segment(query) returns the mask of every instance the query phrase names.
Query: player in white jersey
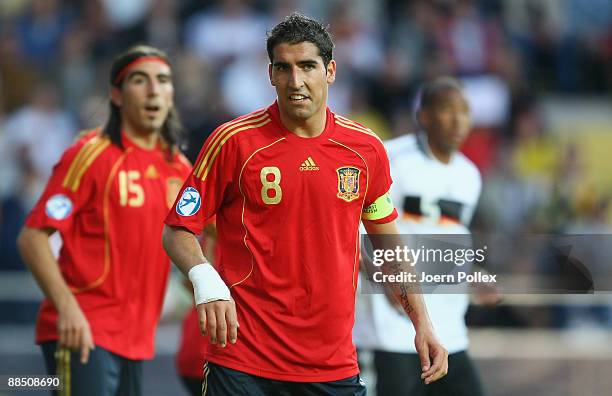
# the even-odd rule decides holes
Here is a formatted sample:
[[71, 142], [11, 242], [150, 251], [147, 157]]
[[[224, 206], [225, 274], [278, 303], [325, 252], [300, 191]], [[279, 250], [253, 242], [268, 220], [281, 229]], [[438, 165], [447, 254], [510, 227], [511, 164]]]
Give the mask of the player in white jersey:
[[[435, 80], [423, 88], [418, 116], [422, 131], [416, 134], [403, 136], [386, 142], [394, 183], [390, 191], [396, 208], [402, 212], [397, 226], [402, 234], [469, 234], [468, 227], [481, 192], [481, 176], [475, 165], [457, 150], [469, 134], [471, 123], [469, 107], [461, 86], [457, 80], [446, 77]], [[420, 378], [420, 364], [414, 345], [408, 341], [415, 332], [408, 318], [397, 310], [383, 294], [361, 295], [358, 302], [354, 340], [358, 349], [374, 350], [374, 362], [377, 375], [377, 395], [436, 396], [440, 395], [467, 396], [482, 396], [484, 392], [476, 370], [467, 353], [468, 343], [465, 315], [468, 305], [468, 293], [457, 293], [455, 287], [454, 294], [424, 294], [430, 317], [441, 341], [449, 352], [449, 371], [447, 376], [436, 383], [425, 386]]]

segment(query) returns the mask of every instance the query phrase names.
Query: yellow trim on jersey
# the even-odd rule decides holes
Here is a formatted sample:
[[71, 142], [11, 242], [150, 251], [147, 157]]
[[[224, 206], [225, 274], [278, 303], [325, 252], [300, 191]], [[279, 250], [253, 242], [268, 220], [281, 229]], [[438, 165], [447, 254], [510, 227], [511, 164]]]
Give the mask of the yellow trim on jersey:
[[245, 161], [242, 167], [239, 175], [238, 184], [239, 190], [243, 198], [242, 212], [241, 217], [241, 221], [245, 232], [244, 233], [243, 242], [245, 246], [251, 255], [251, 267], [249, 272], [244, 278], [237, 282], [236, 282], [229, 286], [230, 289], [242, 283], [248, 279], [251, 275], [253, 271], [254, 267], [254, 257], [253, 253], [249, 247], [247, 243], [248, 230], [245, 224], [244, 219], [244, 215], [246, 204], [246, 197], [242, 189], [242, 185], [241, 181], [243, 172], [248, 162], [259, 152], [265, 149], [270, 147], [275, 144], [286, 139], [283, 137], [265, 146], [261, 147], [253, 152]]
[[271, 122], [273, 120], [268, 117], [264, 121], [257, 124], [243, 126], [243, 127], [233, 130], [229, 133], [227, 133], [225, 137], [220, 141], [218, 146], [217, 146], [215, 151], [213, 152], [207, 165], [204, 174], [200, 177], [203, 182], [206, 178], [211, 169], [215, 159], [221, 150], [222, 146], [234, 135], [242, 131], [260, 127], [265, 125]]
[[[341, 146], [354, 153], [361, 158], [364, 164], [366, 171], [366, 182], [365, 191], [363, 195], [362, 206], [362, 212], [363, 210], [363, 206], [365, 203], [365, 198], [367, 194], [369, 186], [369, 168], [366, 160], [360, 153], [353, 149], [339, 142], [332, 139], [328, 139], [329, 141]], [[355, 275], [358, 270], [359, 266], [359, 241], [358, 239], [355, 248], [355, 255], [353, 273], [352, 279], [354, 291], [356, 291], [357, 287], [357, 283], [355, 281], [356, 277]], [[357, 231], [357, 238], [359, 239], [359, 234]]]
[[346, 128], [360, 132], [374, 137], [382, 143], [382, 141], [378, 135], [371, 130], [353, 122], [345, 118], [340, 116], [336, 116], [336, 124], [337, 124]]
[[201, 159], [194, 167], [194, 175], [197, 177], [201, 177], [203, 170], [207, 167], [209, 158], [211, 154], [226, 133], [238, 127], [240, 127], [253, 122], [258, 122], [270, 116], [265, 109], [250, 116], [240, 119], [235, 120], [223, 125], [212, 138], [211, 142], [206, 151], [205, 155], [202, 155]]
[[[237, 125], [237, 124], [252, 120], [253, 119], [260, 116], [266, 112], [265, 109], [252, 114], [241, 118], [235, 119], [224, 124], [223, 124], [214, 131], [210, 138], [211, 141], [206, 152], [208, 152], [214, 143], [213, 141], [217, 139], [218, 136], [226, 131], [227, 129]], [[201, 156], [196, 162], [194, 166], [193, 165], [194, 172], [193, 172], [196, 176], [202, 166], [205, 157]], [[206, 146], [206, 143], [203, 145]]]
[[71, 184], [70, 181], [74, 178], [74, 174], [82, 161], [83, 157], [88, 155], [88, 154], [100, 141], [100, 137], [94, 137], [83, 145], [77, 154], [74, 158], [65, 176], [63, 183], [63, 187], [67, 187]]
[[377, 136], [371, 129], [367, 127], [349, 119], [340, 115], [336, 114], [336, 120], [345, 124], [360, 128], [366, 132], [366, 133], [371, 134], [375, 136]]
[[112, 143], [109, 140], [105, 139], [101, 144], [97, 145], [95, 149], [84, 161], [85, 161], [82, 167], [79, 169], [74, 181], [70, 188], [71, 188], [74, 193], [79, 188], [81, 180], [83, 176], [86, 171], [91, 165], [96, 158]]
[[375, 200], [372, 204], [362, 210], [362, 220], [374, 221], [382, 219], [388, 216], [393, 213], [394, 207], [393, 203], [390, 196], [389, 191], [380, 197]]
[[71, 164], [62, 184], [64, 187], [76, 192], [80, 184], [82, 177], [86, 171], [93, 162], [111, 143], [108, 138], [99, 137], [95, 137], [85, 144], [81, 149]]
[[213, 139], [209, 148], [203, 158], [195, 173], [196, 177], [201, 177], [204, 181], [203, 173], [205, 169], [207, 169], [214, 160], [215, 154], [227, 140], [228, 138], [232, 136], [236, 130], [242, 131], [242, 130], [251, 128], [259, 124], [251, 124], [266, 120], [270, 121], [268, 114], [261, 115], [263, 116], [248, 119], [230, 126], [223, 128]]
[[352, 125], [339, 120], [336, 120], [336, 124], [346, 128], [360, 132], [368, 135], [375, 136], [375, 134], [374, 133], [362, 128], [362, 127], [356, 125]]
[[367, 162], [363, 156], [360, 153], [344, 144], [341, 143], [333, 139], [327, 139], [330, 141], [334, 143], [343, 147], [359, 156], [362, 161], [363, 161], [365, 169], [366, 169], [366, 189], [364, 195], [364, 200], [367, 193], [369, 181], [369, 170]]
[[109, 212], [110, 200], [110, 191], [116, 174], [119, 168], [129, 153], [130, 153], [134, 150], [129, 146], [124, 152], [120, 158], [116, 160], [107, 178], [103, 194], [103, 213], [104, 235], [104, 265], [102, 273], [97, 279], [82, 287], [76, 288], [71, 286], [71, 291], [76, 294], [96, 288], [102, 284], [107, 278], [110, 272], [111, 261], [110, 240], [110, 216]]

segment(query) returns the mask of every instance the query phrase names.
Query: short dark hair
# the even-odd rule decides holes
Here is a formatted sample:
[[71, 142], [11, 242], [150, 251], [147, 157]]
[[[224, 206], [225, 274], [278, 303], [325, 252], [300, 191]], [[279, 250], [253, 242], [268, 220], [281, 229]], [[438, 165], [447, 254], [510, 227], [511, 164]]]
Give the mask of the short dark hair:
[[319, 49], [319, 54], [322, 58], [326, 67], [332, 59], [334, 45], [330, 34], [326, 26], [319, 22], [311, 18], [295, 12], [288, 16], [281, 22], [268, 32], [266, 43], [268, 55], [271, 63], [273, 63], [273, 49], [278, 45], [282, 43], [297, 44], [304, 42], [309, 42], [315, 45]]
[[[132, 62], [143, 57], [155, 57], [161, 59], [170, 65], [168, 57], [164, 52], [154, 47], [143, 45], [139, 45], [130, 48], [116, 57], [111, 65], [110, 74], [110, 85], [120, 89], [124, 81], [124, 77], [118, 78], [118, 77], [125, 67]], [[169, 147], [169, 157], [180, 144], [184, 133], [182, 124], [175, 108], [171, 108], [161, 129], [161, 137]], [[110, 110], [109, 117], [103, 128], [102, 133], [110, 137], [112, 143], [123, 149], [121, 138], [121, 115], [119, 107], [109, 100]]]
[[464, 95], [464, 89], [462, 83], [455, 78], [448, 76], [439, 77], [424, 85], [421, 91], [420, 104], [420, 109], [430, 108], [434, 105], [440, 94], [449, 90], [458, 92]]

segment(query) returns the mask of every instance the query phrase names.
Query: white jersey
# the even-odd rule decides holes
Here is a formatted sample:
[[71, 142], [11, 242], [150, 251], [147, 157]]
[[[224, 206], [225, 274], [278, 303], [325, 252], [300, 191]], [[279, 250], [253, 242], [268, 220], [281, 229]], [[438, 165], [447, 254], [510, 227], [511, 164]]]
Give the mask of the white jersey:
[[[401, 234], [469, 234], [468, 226], [473, 215], [481, 190], [481, 176], [475, 165], [461, 153], [454, 154], [447, 165], [437, 160], [429, 150], [426, 136], [422, 133], [417, 135], [407, 135], [385, 142], [388, 153], [393, 181], [391, 196], [400, 216], [396, 223]], [[392, 307], [383, 294], [359, 294], [354, 332], [354, 342], [358, 348], [395, 352], [416, 353], [413, 342], [415, 333], [414, 328], [408, 318]], [[450, 353], [466, 350], [468, 346], [467, 330], [464, 319], [470, 297], [466, 294], [423, 294], [437, 336]]]

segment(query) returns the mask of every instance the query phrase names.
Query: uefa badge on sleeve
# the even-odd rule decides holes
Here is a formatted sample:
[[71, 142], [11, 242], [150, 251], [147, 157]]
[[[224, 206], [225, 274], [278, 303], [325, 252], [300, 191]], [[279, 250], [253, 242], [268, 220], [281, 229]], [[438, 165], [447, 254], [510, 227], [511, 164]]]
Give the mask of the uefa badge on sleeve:
[[61, 194], [57, 194], [50, 197], [47, 201], [45, 205], [45, 212], [47, 216], [55, 220], [64, 220], [71, 214], [73, 207], [71, 200], [65, 195]]
[[191, 187], [187, 187], [183, 192], [180, 199], [176, 205], [176, 212], [181, 216], [187, 217], [196, 214], [200, 208], [201, 204], [201, 198], [199, 192], [195, 188]]

